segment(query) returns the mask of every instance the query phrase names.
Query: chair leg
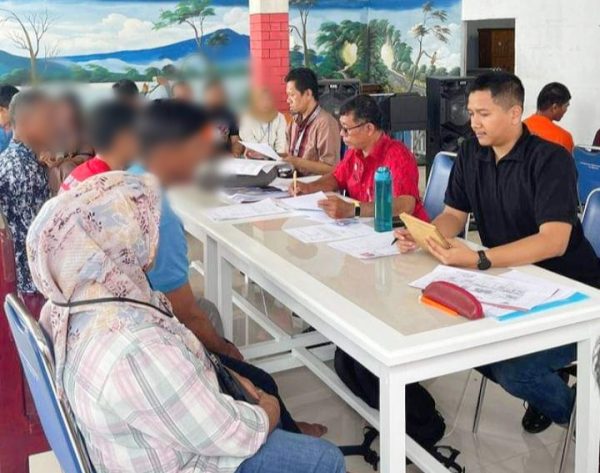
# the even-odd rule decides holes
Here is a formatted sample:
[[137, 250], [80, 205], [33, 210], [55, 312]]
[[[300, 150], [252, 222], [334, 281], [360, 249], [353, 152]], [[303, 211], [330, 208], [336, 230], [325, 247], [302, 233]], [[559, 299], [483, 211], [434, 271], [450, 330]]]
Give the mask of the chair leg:
[[483, 406], [483, 402], [488, 381], [486, 377], [482, 375], [482, 379], [478, 396], [475, 414], [473, 422], [472, 431], [475, 435], [478, 432], [479, 424]]
[[559, 469], [559, 473], [564, 473], [566, 470], [566, 465], [570, 450], [573, 439], [576, 421], [576, 406], [574, 405], [563, 445]]

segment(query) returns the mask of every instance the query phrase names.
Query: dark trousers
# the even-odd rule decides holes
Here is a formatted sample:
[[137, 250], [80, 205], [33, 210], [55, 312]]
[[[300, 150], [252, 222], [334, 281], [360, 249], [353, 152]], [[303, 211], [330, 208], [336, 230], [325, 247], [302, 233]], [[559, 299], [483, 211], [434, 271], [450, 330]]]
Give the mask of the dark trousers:
[[279, 395], [277, 386], [273, 378], [266, 372], [248, 363], [241, 361], [222, 355], [217, 355], [224, 365], [236, 373], [250, 380], [256, 386], [267, 393], [274, 396], [278, 399], [280, 406], [280, 424], [282, 429], [288, 432], [296, 433], [300, 433], [298, 426], [291, 416]]

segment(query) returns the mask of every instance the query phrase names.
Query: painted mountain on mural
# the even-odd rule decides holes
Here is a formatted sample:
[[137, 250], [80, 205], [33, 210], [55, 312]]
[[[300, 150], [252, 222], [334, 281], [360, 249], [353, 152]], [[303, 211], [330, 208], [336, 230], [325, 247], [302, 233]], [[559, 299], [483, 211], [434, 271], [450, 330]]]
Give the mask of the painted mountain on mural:
[[[243, 0], [65, 0], [46, 0], [0, 1], [0, 81], [18, 84], [57, 79], [72, 79], [84, 82], [108, 82], [125, 77], [140, 81], [176, 71], [216, 68], [227, 75], [246, 73], [249, 54], [249, 31], [248, 2]], [[326, 78], [358, 78], [365, 82], [375, 82], [396, 90], [421, 89], [427, 75], [457, 74], [460, 61], [460, 0], [353, 0], [290, 0], [290, 57], [292, 65], [307, 65]]]

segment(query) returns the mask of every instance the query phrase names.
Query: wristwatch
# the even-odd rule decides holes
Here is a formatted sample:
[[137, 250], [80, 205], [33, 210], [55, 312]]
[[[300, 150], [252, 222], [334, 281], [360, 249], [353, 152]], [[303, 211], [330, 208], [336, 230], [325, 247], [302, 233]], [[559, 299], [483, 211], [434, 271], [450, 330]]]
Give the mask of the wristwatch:
[[355, 218], [359, 218], [361, 215], [361, 206], [360, 202], [356, 201], [354, 203], [354, 216]]
[[484, 271], [490, 269], [492, 265], [491, 261], [487, 258], [485, 251], [481, 250], [482, 251], [478, 251], [479, 260], [477, 264], [477, 268], [480, 270]]

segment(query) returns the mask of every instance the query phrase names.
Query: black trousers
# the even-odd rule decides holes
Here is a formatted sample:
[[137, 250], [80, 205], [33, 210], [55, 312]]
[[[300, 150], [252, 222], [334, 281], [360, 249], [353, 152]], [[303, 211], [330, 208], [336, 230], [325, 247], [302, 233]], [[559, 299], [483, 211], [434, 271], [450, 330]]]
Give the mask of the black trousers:
[[248, 363], [231, 358], [224, 355], [217, 355], [224, 365], [236, 373], [250, 380], [256, 386], [267, 393], [274, 396], [278, 399], [280, 406], [280, 418], [281, 428], [286, 431], [294, 433], [301, 433], [296, 423], [292, 418], [278, 392], [278, 388], [273, 378], [266, 372]]

